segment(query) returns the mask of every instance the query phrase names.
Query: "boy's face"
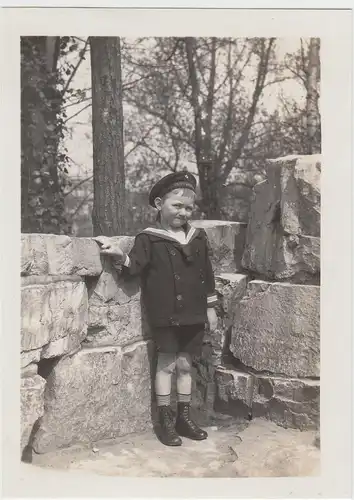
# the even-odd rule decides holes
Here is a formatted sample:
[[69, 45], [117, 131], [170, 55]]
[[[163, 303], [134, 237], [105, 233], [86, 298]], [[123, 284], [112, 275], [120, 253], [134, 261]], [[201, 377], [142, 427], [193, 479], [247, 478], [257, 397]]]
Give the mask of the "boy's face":
[[191, 217], [193, 212], [195, 200], [195, 196], [194, 192], [188, 189], [183, 189], [181, 190], [175, 190], [167, 194], [163, 199], [157, 198], [155, 201], [157, 209], [160, 211], [161, 217], [161, 222], [172, 228], [177, 229], [183, 226]]

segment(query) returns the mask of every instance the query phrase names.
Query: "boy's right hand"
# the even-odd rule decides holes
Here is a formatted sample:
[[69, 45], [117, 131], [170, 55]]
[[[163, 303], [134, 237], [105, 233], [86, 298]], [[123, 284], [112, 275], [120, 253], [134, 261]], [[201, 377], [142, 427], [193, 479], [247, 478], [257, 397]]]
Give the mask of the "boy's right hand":
[[123, 260], [125, 254], [124, 253], [119, 247], [117, 243], [111, 241], [110, 238], [103, 236], [99, 236], [93, 238], [100, 246], [100, 252], [105, 255], [108, 255], [113, 256], [119, 260]]

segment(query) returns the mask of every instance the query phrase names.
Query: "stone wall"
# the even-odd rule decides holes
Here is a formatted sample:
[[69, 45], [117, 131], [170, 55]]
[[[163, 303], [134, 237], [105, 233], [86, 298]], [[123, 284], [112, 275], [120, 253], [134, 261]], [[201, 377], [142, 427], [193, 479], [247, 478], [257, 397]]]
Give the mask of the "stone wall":
[[[300, 428], [317, 427], [319, 423], [319, 185], [320, 157], [282, 158], [270, 164], [268, 179], [255, 187], [248, 227], [242, 223], [215, 221], [193, 221], [194, 225], [205, 228], [213, 251], [213, 262], [219, 298], [217, 332], [206, 334], [202, 358], [195, 360], [196, 392], [195, 405], [205, 412], [232, 415], [236, 417], [264, 416], [281, 425]], [[21, 450], [28, 446], [41, 453], [79, 443], [90, 443], [145, 430], [152, 427], [153, 407], [152, 383], [155, 359], [154, 347], [141, 303], [138, 281], [125, 283], [106, 257], [100, 256], [99, 247], [92, 239], [38, 234], [23, 234], [22, 239], [21, 409], [22, 413]], [[131, 248], [133, 237], [116, 237], [127, 252]]]
[[216, 398], [213, 406], [220, 411], [236, 415], [243, 411], [249, 411], [252, 416], [264, 416], [281, 425], [299, 428], [317, 428], [319, 424], [320, 374], [320, 182], [321, 156], [298, 156], [281, 158], [268, 163], [266, 180], [254, 187], [242, 264], [243, 269], [249, 279], [244, 295], [233, 305], [231, 333], [228, 347], [229, 355], [224, 358], [223, 366], [217, 368], [215, 375], [216, 387]]

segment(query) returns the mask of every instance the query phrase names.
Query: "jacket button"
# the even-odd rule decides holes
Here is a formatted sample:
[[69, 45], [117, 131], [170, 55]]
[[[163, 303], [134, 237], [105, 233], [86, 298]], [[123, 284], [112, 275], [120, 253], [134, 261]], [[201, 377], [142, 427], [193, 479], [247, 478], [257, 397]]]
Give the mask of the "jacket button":
[[179, 278], [181, 277], [177, 274], [174, 274], [174, 278], [177, 280], [181, 279]]
[[178, 296], [176, 297], [178, 301], [182, 300], [182, 295], [178, 294], [180, 295], [176, 295]]
[[175, 250], [171, 250], [171, 252], [170, 252], [172, 256], [175, 256], [176, 255], [176, 251]]

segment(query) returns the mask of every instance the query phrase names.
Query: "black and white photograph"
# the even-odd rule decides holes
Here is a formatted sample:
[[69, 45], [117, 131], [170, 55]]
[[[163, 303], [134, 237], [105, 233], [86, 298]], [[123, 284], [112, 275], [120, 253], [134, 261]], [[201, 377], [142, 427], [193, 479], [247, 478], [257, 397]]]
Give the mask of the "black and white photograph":
[[20, 62], [20, 262], [20, 440], [19, 463], [40, 477], [62, 478], [77, 474], [102, 481], [111, 478], [321, 478], [322, 404], [322, 313], [321, 192], [323, 164], [328, 168], [323, 151], [323, 38], [314, 29], [313, 36], [287, 36], [239, 35], [218, 35], [157, 36], [127, 36], [117, 28], [117, 36], [81, 29], [61, 36], [23, 35], [19, 38]]

